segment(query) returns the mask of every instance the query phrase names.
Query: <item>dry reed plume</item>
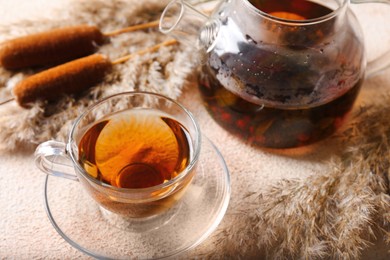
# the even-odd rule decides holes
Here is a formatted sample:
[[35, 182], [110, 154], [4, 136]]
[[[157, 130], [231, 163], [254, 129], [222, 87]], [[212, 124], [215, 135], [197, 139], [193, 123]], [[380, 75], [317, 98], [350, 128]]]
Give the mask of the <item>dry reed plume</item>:
[[[390, 247], [390, 198], [389, 194], [390, 166], [390, 95], [387, 95], [377, 104], [361, 109], [353, 121], [341, 135], [343, 142], [347, 148], [342, 152], [341, 157], [334, 158], [331, 163], [333, 168], [328, 172], [317, 173], [307, 178], [296, 180], [283, 180], [265, 190], [264, 192], [247, 194], [236, 207], [231, 210], [227, 217], [232, 225], [220, 231], [215, 240], [217, 248], [223, 248], [225, 257], [284, 259], [358, 259], [364, 250], [376, 239], [384, 238], [386, 244]], [[216, 257], [215, 253], [210, 253], [209, 258]], [[238, 205], [246, 205], [244, 210]]]

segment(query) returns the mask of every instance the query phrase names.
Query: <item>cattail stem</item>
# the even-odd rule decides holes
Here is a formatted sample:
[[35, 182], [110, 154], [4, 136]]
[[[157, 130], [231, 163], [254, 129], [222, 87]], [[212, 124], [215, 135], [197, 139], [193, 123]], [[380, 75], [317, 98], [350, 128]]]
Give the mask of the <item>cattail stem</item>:
[[122, 57], [113, 61], [112, 64], [117, 64], [122, 63], [127, 61], [133, 57], [137, 55], [142, 55], [149, 52], [153, 52], [164, 46], [168, 46], [173, 45], [177, 43], [177, 41], [173, 39], [174, 40], [168, 40], [150, 47], [146, 48], [130, 54]]
[[12, 97], [7, 99], [6, 99], [2, 101], [0, 101], [0, 106], [7, 103], [11, 102], [15, 100], [16, 99]]
[[147, 23], [136, 25], [124, 28], [115, 30], [110, 32], [104, 33], [103, 34], [104, 36], [109, 37], [116, 36], [123, 33], [132, 32], [137, 30], [141, 30], [151, 28], [157, 27], [159, 24], [159, 20], [155, 20], [157, 21], [154, 21]]

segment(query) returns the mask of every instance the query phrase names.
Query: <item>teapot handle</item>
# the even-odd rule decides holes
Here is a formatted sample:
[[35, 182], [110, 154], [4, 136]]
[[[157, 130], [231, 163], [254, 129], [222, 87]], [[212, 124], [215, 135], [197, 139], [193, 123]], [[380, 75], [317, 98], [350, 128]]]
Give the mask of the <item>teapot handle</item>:
[[[373, 60], [368, 62], [366, 71], [367, 77], [368, 78], [385, 69], [389, 67], [390, 67], [390, 50], [385, 53], [379, 57]], [[390, 6], [390, 0], [351, 0], [351, 3], [354, 4], [374, 3], [378, 3], [389, 4]]]

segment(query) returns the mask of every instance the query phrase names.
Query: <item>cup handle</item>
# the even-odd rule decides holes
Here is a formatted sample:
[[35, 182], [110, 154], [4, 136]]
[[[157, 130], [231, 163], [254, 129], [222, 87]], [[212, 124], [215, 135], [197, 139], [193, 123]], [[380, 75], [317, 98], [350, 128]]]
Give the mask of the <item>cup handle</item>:
[[36, 149], [34, 154], [36, 166], [42, 171], [49, 175], [66, 178], [71, 180], [78, 181], [78, 178], [75, 174], [74, 167], [66, 151], [66, 147], [65, 143], [60, 142], [51, 140], [43, 143], [39, 145]]
[[[389, 67], [390, 67], [390, 50], [385, 53], [379, 57], [373, 60], [368, 62], [366, 72], [367, 78], [368, 78], [385, 69]], [[351, 0], [351, 3], [354, 4], [374, 3], [378, 3], [389, 4], [390, 6], [390, 0]]]

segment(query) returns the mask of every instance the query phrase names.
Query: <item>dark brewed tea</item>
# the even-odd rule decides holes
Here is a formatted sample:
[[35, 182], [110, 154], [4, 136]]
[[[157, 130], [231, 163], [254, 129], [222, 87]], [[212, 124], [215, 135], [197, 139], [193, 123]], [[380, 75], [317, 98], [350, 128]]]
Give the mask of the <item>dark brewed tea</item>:
[[249, 102], [235, 95], [218, 83], [208, 81], [207, 86], [203, 78], [203, 83], [200, 87], [201, 92], [207, 108], [210, 113], [217, 122], [226, 129], [245, 140], [256, 145], [273, 148], [287, 148], [298, 147], [318, 141], [328, 136], [336, 131], [342, 124], [346, 116], [350, 110], [355, 100], [360, 88], [360, 82], [348, 92], [339, 98], [326, 104], [317, 107], [302, 109], [281, 109], [257, 105]]
[[289, 20], [301, 20], [314, 19], [319, 17], [324, 16], [332, 12], [332, 10], [326, 7], [316, 3], [310, 1], [304, 0], [249, 0], [250, 3], [256, 7], [256, 8], [273, 16]]
[[114, 186], [124, 188], [145, 188], [161, 184], [177, 176], [189, 164], [190, 149], [188, 137], [185, 129], [179, 122], [156, 110], [136, 109], [121, 112], [111, 115], [95, 124], [87, 130], [79, 143], [79, 157], [80, 163], [89, 174], [95, 178], [101, 181]]
[[224, 19], [220, 29], [222, 40], [216, 43], [208, 58], [208, 63], [203, 66], [200, 78], [200, 89], [207, 108], [216, 121], [231, 132], [256, 145], [275, 148], [291, 148], [309, 144], [327, 137], [338, 129], [352, 107], [360, 88], [364, 72], [364, 55], [361, 51], [363, 44], [352, 35], [353, 30], [348, 25], [342, 28], [343, 33], [334, 38], [338, 23], [333, 19], [326, 19], [322, 22], [304, 24], [293, 21], [318, 18], [333, 12], [330, 8], [310, 1], [300, 0], [253, 0], [249, 2], [262, 11], [279, 18], [292, 19], [291, 23], [280, 22], [265, 16], [258, 19], [258, 24], [239, 25], [235, 22], [246, 18], [234, 18], [234, 11], [231, 16]]

